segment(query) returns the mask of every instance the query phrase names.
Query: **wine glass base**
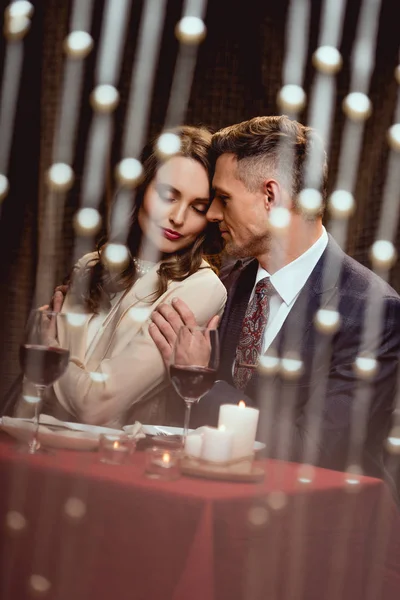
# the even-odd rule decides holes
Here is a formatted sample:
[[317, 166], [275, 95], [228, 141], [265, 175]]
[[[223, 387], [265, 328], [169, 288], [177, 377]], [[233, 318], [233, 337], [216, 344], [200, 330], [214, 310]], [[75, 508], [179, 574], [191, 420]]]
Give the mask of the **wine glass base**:
[[22, 454], [32, 455], [41, 454], [53, 454], [53, 452], [49, 449], [40, 445], [40, 443], [38, 443], [34, 445], [32, 443], [30, 444], [22, 444], [17, 447], [17, 452], [21, 453]]

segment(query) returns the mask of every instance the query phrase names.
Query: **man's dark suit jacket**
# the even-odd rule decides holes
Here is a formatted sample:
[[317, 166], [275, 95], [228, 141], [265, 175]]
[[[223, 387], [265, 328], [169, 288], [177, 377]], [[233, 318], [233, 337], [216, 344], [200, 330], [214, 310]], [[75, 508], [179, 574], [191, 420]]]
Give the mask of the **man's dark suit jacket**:
[[[267, 442], [267, 453], [270, 457], [315, 464], [331, 469], [345, 470], [349, 463], [361, 465], [365, 474], [382, 476], [383, 443], [389, 431], [395, 395], [397, 372], [400, 353], [400, 297], [387, 283], [344, 253], [330, 235], [327, 247], [297, 299], [272, 346], [280, 358], [291, 353], [301, 357], [303, 368], [300, 377], [291, 380], [278, 373], [266, 376], [258, 372], [253, 375], [244, 393], [234, 388], [232, 378], [232, 366], [247, 305], [253, 288], [258, 267], [257, 261], [239, 261], [221, 277], [228, 288], [228, 300], [220, 326], [221, 354], [219, 380], [210, 392], [194, 407], [191, 425], [216, 424], [219, 406], [224, 403], [237, 403], [242, 397], [248, 404], [260, 407], [260, 422], [258, 439]], [[336, 307], [340, 315], [340, 327], [333, 333], [323, 333], [315, 325], [315, 317], [319, 308]], [[357, 356], [365, 351], [375, 353], [378, 365], [373, 377], [366, 381], [357, 375], [354, 365]], [[368, 325], [369, 336], [365, 339], [364, 326]]]

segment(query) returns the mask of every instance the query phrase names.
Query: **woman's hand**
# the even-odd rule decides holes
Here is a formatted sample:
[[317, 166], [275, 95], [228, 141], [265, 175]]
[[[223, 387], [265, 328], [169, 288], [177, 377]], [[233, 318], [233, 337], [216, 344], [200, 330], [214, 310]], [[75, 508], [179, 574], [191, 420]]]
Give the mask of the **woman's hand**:
[[60, 288], [66, 286], [60, 286], [56, 288], [50, 305], [42, 305], [38, 310], [43, 312], [42, 318], [40, 320], [40, 335], [41, 345], [50, 346], [58, 346], [57, 335], [57, 320], [56, 315], [50, 313], [57, 313], [61, 312], [62, 307], [65, 297]]
[[68, 285], [60, 285], [55, 288], [53, 296], [51, 302], [50, 306], [53, 307], [48, 310], [52, 310], [55, 312], [60, 312], [62, 308], [66, 295], [68, 291], [69, 287]]

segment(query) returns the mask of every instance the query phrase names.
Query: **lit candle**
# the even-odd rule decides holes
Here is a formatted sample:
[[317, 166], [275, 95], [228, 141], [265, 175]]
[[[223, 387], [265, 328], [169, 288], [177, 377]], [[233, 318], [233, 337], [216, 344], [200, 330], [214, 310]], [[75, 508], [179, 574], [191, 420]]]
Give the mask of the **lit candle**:
[[185, 451], [187, 455], [197, 458], [199, 458], [201, 455], [203, 440], [203, 435], [201, 434], [194, 433], [188, 435], [185, 442]]
[[201, 459], [213, 462], [225, 462], [230, 461], [232, 457], [233, 437], [233, 432], [226, 429], [224, 425], [218, 428], [206, 427], [203, 428], [203, 440], [201, 454]]
[[159, 447], [147, 448], [146, 455], [146, 474], [148, 478], [167, 480], [173, 480], [178, 478], [180, 473], [180, 462], [181, 450], [169, 451]]
[[105, 434], [100, 435], [99, 448], [99, 457], [101, 462], [112, 464], [122, 464], [126, 462], [129, 456], [134, 451], [135, 443], [126, 436], [120, 436]]
[[129, 453], [129, 449], [126, 445], [122, 445], [119, 441], [115, 441], [112, 445], [112, 453], [121, 454], [127, 454]]
[[235, 459], [253, 455], [254, 449], [254, 445], [259, 415], [259, 410], [251, 407], [247, 407], [242, 400], [238, 405], [229, 404], [221, 405], [219, 413], [219, 418], [218, 427], [223, 426], [229, 431], [233, 432], [233, 439], [232, 458]]
[[169, 452], [164, 452], [162, 455], [161, 459], [156, 458], [154, 461], [154, 464], [163, 468], [169, 469], [173, 466], [173, 462], [171, 460], [171, 456]]

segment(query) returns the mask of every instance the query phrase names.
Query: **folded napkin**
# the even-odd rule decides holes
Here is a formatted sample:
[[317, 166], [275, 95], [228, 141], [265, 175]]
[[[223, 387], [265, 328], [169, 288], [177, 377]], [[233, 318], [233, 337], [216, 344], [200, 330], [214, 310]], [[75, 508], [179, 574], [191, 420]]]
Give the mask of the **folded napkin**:
[[146, 437], [145, 433], [144, 433], [142, 424], [138, 421], [133, 424], [124, 426], [122, 429], [129, 437], [133, 437], [133, 438], [138, 440]]

